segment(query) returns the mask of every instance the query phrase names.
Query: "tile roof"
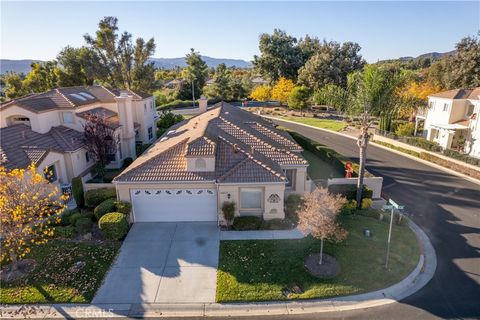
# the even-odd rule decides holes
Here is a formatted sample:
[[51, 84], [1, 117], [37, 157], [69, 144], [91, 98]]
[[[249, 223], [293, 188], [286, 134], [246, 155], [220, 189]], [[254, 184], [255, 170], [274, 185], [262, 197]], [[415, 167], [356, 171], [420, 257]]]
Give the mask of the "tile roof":
[[[106, 122], [107, 122], [109, 127], [114, 128], [114, 129], [120, 127], [120, 121], [117, 113], [111, 110], [102, 107], [98, 107], [83, 112], [77, 113], [78, 116], [85, 119], [89, 115], [95, 115], [100, 117], [104, 117]], [[134, 122], [134, 126], [135, 128], [135, 124]]]
[[0, 110], [7, 108], [14, 105], [18, 105], [36, 113], [59, 109], [72, 109], [79, 106], [88, 105], [94, 103], [115, 103], [115, 97], [120, 95], [122, 91], [126, 91], [133, 96], [133, 100], [139, 100], [150, 97], [152, 96], [146, 93], [136, 92], [130, 90], [110, 89], [103, 86], [93, 85], [95, 86], [90, 86], [64, 87], [50, 90], [43, 93], [29, 95], [0, 104]]
[[82, 133], [72, 129], [62, 126], [52, 127], [48, 133], [41, 134], [34, 131], [28, 126], [24, 124], [16, 124], [4, 128], [0, 128], [0, 133], [1, 139], [0, 144], [1, 164], [9, 169], [14, 168], [24, 168], [33, 163], [38, 164], [51, 151], [62, 153], [78, 150], [84, 146], [83, 137]]
[[[118, 182], [167, 181], [216, 181], [225, 183], [286, 182], [281, 166], [307, 166], [308, 162], [300, 154], [301, 148], [292, 140], [277, 130], [272, 123], [256, 115], [221, 101], [206, 112], [173, 126], [141, 156], [119, 175], [114, 180]], [[215, 172], [195, 172], [187, 171], [187, 156], [215, 155]]]
[[480, 98], [480, 87], [476, 87], [478, 88], [468, 89], [455, 89], [441, 92], [430, 95], [430, 97], [434, 97], [450, 99], [474, 99], [479, 100]]

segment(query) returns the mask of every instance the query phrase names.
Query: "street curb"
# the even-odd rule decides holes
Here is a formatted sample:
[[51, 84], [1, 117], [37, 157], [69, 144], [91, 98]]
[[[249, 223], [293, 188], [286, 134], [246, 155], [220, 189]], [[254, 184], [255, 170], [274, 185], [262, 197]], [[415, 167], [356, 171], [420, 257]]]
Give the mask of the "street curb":
[[[376, 143], [373, 139], [369, 142], [377, 147], [408, 158], [432, 167], [467, 180], [480, 186], [480, 180], [471, 177], [453, 170], [439, 165], [402, 152], [394, 149], [389, 148], [383, 145]], [[338, 132], [301, 123], [274, 117], [262, 115], [262, 117], [272, 120], [276, 120], [294, 124], [325, 132], [334, 134], [342, 136], [353, 140], [357, 140], [356, 138], [346, 134]]]
[[420, 247], [419, 261], [415, 269], [403, 280], [387, 288], [358, 295], [340, 297], [329, 299], [322, 299], [244, 303], [205, 303], [171, 304], [88, 304], [2, 305], [0, 312], [0, 319], [69, 319], [126, 318], [131, 317], [144, 318], [179, 317], [250, 316], [273, 315], [286, 315], [316, 313], [336, 312], [362, 309], [386, 305], [397, 302], [418, 291], [432, 279], [437, 265], [436, 255], [433, 247], [428, 237], [422, 229], [409, 219], [409, 226], [416, 236]]

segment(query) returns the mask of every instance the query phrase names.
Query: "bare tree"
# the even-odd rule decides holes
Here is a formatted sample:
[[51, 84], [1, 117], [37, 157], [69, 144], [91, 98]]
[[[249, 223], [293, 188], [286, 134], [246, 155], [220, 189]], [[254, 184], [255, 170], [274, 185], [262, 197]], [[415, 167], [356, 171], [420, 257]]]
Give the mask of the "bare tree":
[[111, 162], [112, 156], [116, 154], [119, 142], [119, 137], [115, 134], [115, 130], [110, 126], [105, 116], [101, 114], [94, 114], [90, 113], [85, 116], [86, 121], [84, 125], [84, 142], [89, 153], [96, 162], [97, 164], [97, 169], [99, 176], [103, 178], [105, 171], [105, 167]]
[[340, 225], [337, 221], [337, 217], [346, 201], [347, 200], [339, 195], [331, 195], [326, 188], [317, 188], [312, 192], [305, 195], [304, 199], [304, 203], [298, 214], [299, 220], [298, 227], [303, 233], [312, 235], [315, 238], [321, 240], [321, 244], [319, 264], [322, 264], [323, 248], [324, 240], [327, 239], [337, 241], [341, 241], [346, 238], [348, 232], [340, 226]]

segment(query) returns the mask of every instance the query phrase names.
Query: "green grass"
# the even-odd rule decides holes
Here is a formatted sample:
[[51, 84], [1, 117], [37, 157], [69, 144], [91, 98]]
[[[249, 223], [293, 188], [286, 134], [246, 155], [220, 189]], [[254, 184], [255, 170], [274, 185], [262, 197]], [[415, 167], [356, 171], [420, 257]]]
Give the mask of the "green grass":
[[416, 157], [420, 157], [420, 153], [415, 151], [404, 148], [388, 143], [381, 141], [376, 141], [374, 140], [373, 142], [389, 148], [392, 149], [408, 154]]
[[344, 176], [339, 172], [332, 166], [318, 157], [310, 151], [304, 150], [302, 153], [303, 157], [310, 163], [308, 167], [307, 172], [311, 179], [315, 180], [317, 179], [340, 178]]
[[312, 126], [329, 130], [336, 131], [336, 132], [341, 131], [346, 127], [347, 127], [347, 123], [342, 121], [332, 120], [328, 119], [324, 119], [304, 117], [285, 116], [281, 116], [280, 118], [286, 120], [292, 121]]
[[[414, 233], [406, 226], [394, 226], [393, 231], [389, 270], [384, 269], [388, 223], [365, 217], [356, 215], [342, 217], [342, 224], [349, 232], [348, 238], [343, 242], [338, 244], [326, 243], [325, 252], [337, 258], [341, 266], [341, 273], [332, 279], [318, 279], [308, 273], [303, 264], [306, 257], [311, 253], [319, 252], [321, 242], [310, 237], [298, 240], [221, 241], [220, 256], [217, 280], [216, 302], [231, 302], [277, 300], [286, 300], [281, 290], [297, 285], [305, 292], [298, 294], [293, 294], [293, 299], [323, 298], [355, 294], [381, 289], [400, 281], [414, 269], [419, 260], [419, 248]], [[374, 235], [370, 238], [363, 237], [364, 228], [369, 228]]]
[[[0, 303], [80, 303], [86, 303], [90, 302], [103, 279], [117, 253], [119, 247], [119, 243], [110, 243], [90, 245], [57, 240], [52, 240], [46, 244], [35, 246], [27, 257], [36, 260], [36, 267], [26, 278], [10, 283], [3, 283], [0, 295]], [[87, 264], [80, 270], [75, 269], [76, 261], [83, 261]]]

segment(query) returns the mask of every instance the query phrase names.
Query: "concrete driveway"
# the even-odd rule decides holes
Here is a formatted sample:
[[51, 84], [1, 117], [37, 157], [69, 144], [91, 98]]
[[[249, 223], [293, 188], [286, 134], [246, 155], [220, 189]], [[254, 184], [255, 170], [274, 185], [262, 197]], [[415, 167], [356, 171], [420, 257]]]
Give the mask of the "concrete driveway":
[[216, 273], [218, 264], [219, 244], [219, 230], [216, 223], [136, 223], [132, 227], [121, 248], [120, 253], [93, 300], [92, 303], [168, 303], [215, 302], [216, 280]]

